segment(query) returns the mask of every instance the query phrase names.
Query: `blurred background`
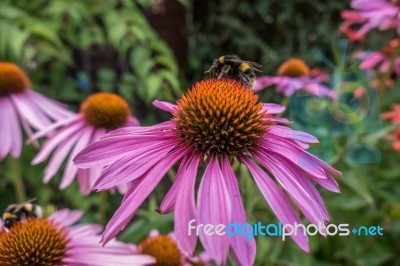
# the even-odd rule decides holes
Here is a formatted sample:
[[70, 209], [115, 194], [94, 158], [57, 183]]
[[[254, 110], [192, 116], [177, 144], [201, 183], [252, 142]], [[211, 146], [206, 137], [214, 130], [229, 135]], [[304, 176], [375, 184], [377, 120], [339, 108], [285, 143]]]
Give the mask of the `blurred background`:
[[[275, 75], [278, 67], [284, 60], [294, 57], [303, 58], [309, 66], [324, 69], [328, 74], [357, 71], [357, 66], [348, 71], [343, 64], [353, 65], [352, 51], [378, 48], [391, 39], [392, 32], [374, 33], [363, 43], [349, 43], [343, 55], [338, 28], [341, 22], [340, 12], [349, 7], [349, 1], [297, 0], [208, 1], [172, 0], [72, 0], [68, 1], [34, 0], [0, 0], [0, 60], [14, 62], [27, 71], [35, 90], [64, 103], [77, 111], [81, 102], [91, 93], [101, 91], [119, 93], [130, 103], [135, 116], [146, 126], [164, 121], [170, 117], [150, 104], [154, 98], [173, 102], [195, 82], [208, 77], [205, 73], [214, 59], [226, 54], [236, 54], [244, 59], [264, 65], [262, 75]], [[382, 136], [388, 130], [377, 114], [379, 129], [369, 137], [367, 147], [349, 155], [345, 147], [350, 138], [361, 139], [368, 133], [365, 129], [372, 125], [368, 121], [348, 134], [338, 134], [335, 139], [321, 133], [319, 138], [329, 138], [328, 147], [330, 152], [327, 160], [344, 173], [339, 181], [342, 193], [336, 194], [321, 190], [333, 223], [347, 223], [351, 226], [381, 225], [384, 229], [384, 236], [310, 237], [311, 253], [306, 255], [290, 241], [283, 242], [277, 238], [258, 238], [257, 265], [400, 265], [400, 166], [400, 156]], [[58, 189], [60, 174], [47, 185], [42, 184], [44, 165], [30, 166], [30, 162], [36, 152], [31, 145], [24, 148], [21, 170], [29, 198], [38, 198], [37, 203], [50, 207], [80, 208], [86, 212], [84, 221], [106, 222], [119, 205], [121, 194], [108, 195], [106, 201], [94, 192], [88, 197], [80, 196], [76, 183], [60, 193]], [[136, 243], [142, 239], [155, 227], [165, 234], [173, 230], [173, 215], [161, 216], [153, 211], [161, 201], [173, 179], [174, 173], [170, 173], [163, 183], [158, 187], [130, 225], [120, 236], [121, 240]], [[249, 222], [277, 222], [250, 178], [240, 178]], [[0, 210], [16, 200], [7, 164], [0, 162]], [[379, 97], [379, 110], [389, 110], [391, 103], [400, 101], [399, 82], [396, 78], [393, 88]], [[297, 107], [295, 116], [292, 106], [286, 116], [295, 120], [294, 127], [302, 128], [301, 118], [307, 115], [302, 106]], [[287, 99], [267, 89], [260, 93], [263, 100], [288, 104]], [[373, 158], [379, 150], [380, 158], [374, 163], [362, 163], [356, 158], [370, 154]], [[329, 132], [320, 124], [307, 131]], [[240, 176], [250, 177], [245, 170], [241, 169]], [[324, 58], [328, 58], [335, 67], [329, 66]], [[325, 149], [317, 146], [314, 151]], [[99, 201], [107, 205], [100, 207]], [[348, 79], [358, 79], [357, 75]]]

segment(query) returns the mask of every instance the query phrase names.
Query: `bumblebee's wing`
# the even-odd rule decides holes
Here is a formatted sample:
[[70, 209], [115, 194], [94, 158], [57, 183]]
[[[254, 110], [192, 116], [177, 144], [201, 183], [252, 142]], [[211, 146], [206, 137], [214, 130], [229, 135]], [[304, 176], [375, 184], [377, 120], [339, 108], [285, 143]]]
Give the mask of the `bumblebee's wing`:
[[25, 204], [34, 202], [34, 200], [35, 202], [37, 198], [34, 198], [30, 199], [27, 201], [20, 204], [16, 204], [15, 206], [16, 206], [15, 212], [17, 212], [21, 210], [25, 205]]
[[262, 71], [260, 70], [263, 66], [260, 64], [254, 62], [248, 61], [243, 61], [243, 62], [248, 64], [252, 70], [260, 72]]

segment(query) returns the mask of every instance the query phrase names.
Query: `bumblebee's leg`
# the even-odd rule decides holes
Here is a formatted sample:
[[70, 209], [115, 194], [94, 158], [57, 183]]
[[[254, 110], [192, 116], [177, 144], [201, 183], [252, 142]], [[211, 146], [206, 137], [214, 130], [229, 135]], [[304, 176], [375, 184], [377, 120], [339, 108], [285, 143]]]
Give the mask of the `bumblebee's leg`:
[[229, 65], [224, 65], [221, 70], [221, 72], [218, 77], [218, 79], [220, 79], [227, 73], [231, 70], [231, 66]]
[[241, 83], [245, 85], [246, 86], [250, 86], [251, 84], [249, 83], [251, 83], [249, 78], [248, 77], [244, 75], [240, 75], [239, 78]]

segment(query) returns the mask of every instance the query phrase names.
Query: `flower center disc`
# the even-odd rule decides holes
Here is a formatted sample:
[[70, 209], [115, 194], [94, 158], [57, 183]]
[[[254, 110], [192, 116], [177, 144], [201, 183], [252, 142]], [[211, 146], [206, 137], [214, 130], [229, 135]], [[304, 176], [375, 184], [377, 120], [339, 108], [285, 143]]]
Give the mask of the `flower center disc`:
[[278, 70], [278, 75], [282, 76], [295, 77], [305, 76], [309, 74], [310, 73], [310, 69], [309, 68], [303, 60], [294, 58], [288, 60], [281, 64], [281, 65]]
[[16, 65], [11, 63], [4, 62], [0, 62], [0, 97], [8, 95], [14, 93], [19, 93], [23, 92], [28, 89], [29, 89], [30, 85], [30, 81], [28, 77], [24, 71]]
[[100, 127], [108, 129], [115, 129], [125, 125], [126, 124], [131, 113], [130, 107], [126, 101], [118, 95], [110, 93], [97, 93], [90, 96], [82, 103], [81, 107], [81, 111], [84, 115], [86, 122], [96, 127]]
[[25, 222], [19, 222], [12, 227], [9, 232], [4, 232], [0, 233], [0, 265], [5, 266], [28, 265], [38, 265], [45, 266], [62, 265], [62, 260], [66, 251], [66, 247], [68, 239], [66, 233], [63, 228], [59, 227], [47, 219], [32, 219]]
[[147, 254], [156, 258], [156, 262], [155, 266], [177, 266], [181, 265], [181, 254], [179, 249], [175, 241], [168, 236], [164, 235], [154, 237], [150, 237], [146, 239], [139, 244], [143, 254]]
[[173, 120], [176, 124], [177, 128], [178, 137], [190, 147], [194, 151], [205, 155], [212, 154], [218, 155], [224, 154], [237, 156], [243, 154], [247, 154], [249, 149], [257, 144], [266, 128], [266, 123], [261, 120], [264, 115], [262, 111], [262, 103], [258, 101], [258, 96], [251, 90], [245, 87], [239, 82], [232, 80], [228, 80], [211, 79], [196, 83], [177, 103], [178, 107], [175, 111]]

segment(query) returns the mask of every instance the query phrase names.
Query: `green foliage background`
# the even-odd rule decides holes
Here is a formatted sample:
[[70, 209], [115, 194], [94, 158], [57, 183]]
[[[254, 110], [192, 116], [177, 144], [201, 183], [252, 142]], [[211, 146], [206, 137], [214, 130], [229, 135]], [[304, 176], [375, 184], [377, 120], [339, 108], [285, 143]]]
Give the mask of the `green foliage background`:
[[[194, 82], [204, 77], [204, 71], [210, 64], [212, 59], [224, 54], [235, 53], [248, 60], [264, 64], [264, 74], [274, 74], [281, 61], [294, 56], [303, 58], [312, 66], [324, 67], [331, 71], [347, 72], [345, 68], [330, 69], [321, 63], [317, 55], [322, 53], [336, 63], [340, 63], [337, 31], [340, 21], [340, 11], [349, 6], [348, 1], [296, 0], [212, 1], [181, 1], [187, 16], [186, 34], [188, 42], [186, 69], [179, 68], [173, 51], [149, 23], [146, 13], [159, 7], [160, 2], [155, 0], [89, 0], [53, 1], [47, 0], [29, 1], [0, 0], [0, 60], [16, 62], [27, 71], [32, 80], [34, 89], [48, 96], [70, 105], [72, 109], [77, 110], [81, 102], [91, 93], [98, 91], [111, 91], [121, 94], [129, 101], [135, 114], [144, 125], [164, 121], [169, 117], [150, 106], [154, 98], [173, 101]], [[331, 141], [333, 155], [330, 160], [344, 175], [339, 181], [342, 194], [334, 194], [321, 190], [333, 223], [348, 223], [352, 226], [377, 225], [384, 227], [384, 237], [310, 237], [311, 253], [306, 255], [290, 241], [283, 242], [276, 238], [258, 238], [257, 265], [400, 265], [400, 185], [399, 154], [394, 152], [382, 136], [391, 129], [385, 127], [372, 135], [362, 130], [353, 132], [353, 139], [364, 140], [380, 150], [382, 157], [380, 163], [370, 164], [358, 164], [346, 157], [347, 136], [339, 136]], [[47, 185], [42, 184], [44, 165], [32, 167], [30, 162], [36, 152], [32, 146], [26, 146], [20, 161], [20, 166], [29, 198], [37, 197], [40, 205], [83, 209], [85, 213], [84, 221], [103, 222], [109, 219], [118, 206], [121, 199], [120, 195], [104, 195], [93, 193], [88, 197], [81, 196], [75, 183], [63, 192], [58, 191], [60, 174]], [[165, 234], [173, 230], [173, 214], [162, 216], [153, 211], [159, 204], [173, 180], [174, 174], [172, 170], [163, 183], [159, 186], [128, 228], [120, 236], [121, 240], [136, 243], [145, 237], [151, 229], [156, 228]], [[238, 175], [250, 224], [259, 221], [269, 223], [277, 222], [247, 171], [239, 167]], [[10, 168], [7, 159], [0, 163], [0, 210], [16, 201], [10, 176]], [[366, 48], [375, 49], [390, 39], [393, 33], [374, 33], [364, 46], [351, 45], [349, 49]], [[381, 110], [388, 110], [390, 104], [400, 100], [397, 79], [395, 87], [381, 98]], [[260, 93], [263, 99], [274, 102], [286, 101], [270, 91]], [[361, 124], [362, 129], [369, 124]]]

